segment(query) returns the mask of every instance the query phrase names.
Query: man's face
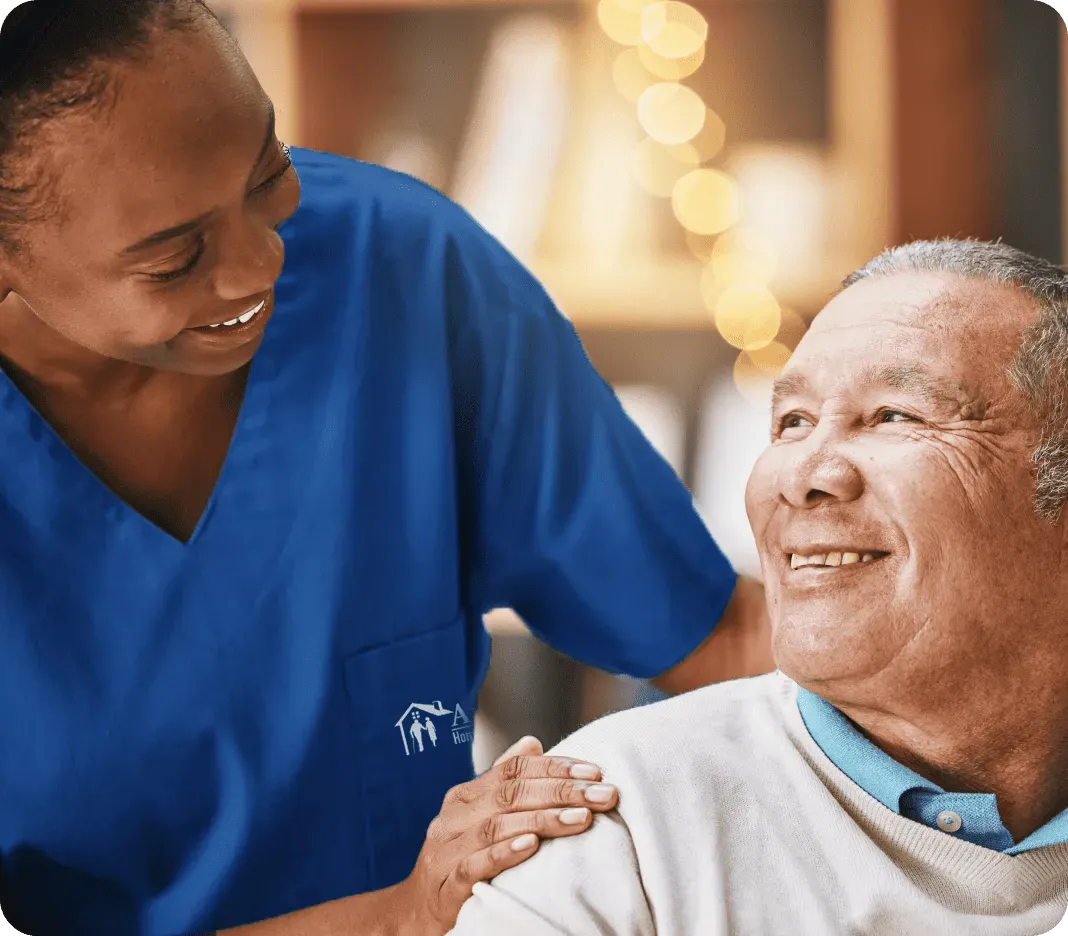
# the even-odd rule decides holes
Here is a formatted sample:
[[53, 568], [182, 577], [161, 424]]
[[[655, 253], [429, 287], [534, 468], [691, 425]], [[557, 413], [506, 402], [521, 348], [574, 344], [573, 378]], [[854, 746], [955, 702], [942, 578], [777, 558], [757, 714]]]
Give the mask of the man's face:
[[[930, 274], [899, 274], [862, 281], [841, 293], [819, 314], [777, 383], [771, 443], [756, 464], [746, 491], [747, 510], [761, 557], [773, 627], [775, 656], [785, 674], [830, 698], [858, 687], [952, 694], [999, 663], [999, 654], [1040, 654], [1042, 631], [1064, 589], [1062, 525], [1044, 523], [1034, 511], [1030, 454], [1037, 442], [1036, 424], [1005, 374], [1025, 327], [1036, 319], [1037, 309], [1025, 295], [1010, 288]], [[801, 565], [820, 555], [839, 565]], [[875, 558], [850, 563], [848, 553]]]

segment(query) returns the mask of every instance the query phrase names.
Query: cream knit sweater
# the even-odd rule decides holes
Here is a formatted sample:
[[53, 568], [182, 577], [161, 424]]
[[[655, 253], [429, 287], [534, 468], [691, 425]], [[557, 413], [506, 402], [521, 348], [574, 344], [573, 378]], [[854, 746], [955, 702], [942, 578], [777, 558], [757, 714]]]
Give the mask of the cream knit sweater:
[[610, 716], [581, 729], [552, 752], [596, 762], [620, 791], [619, 815], [601, 817], [581, 836], [544, 843], [536, 856], [487, 885], [477, 885], [452, 932], [457, 936], [821, 936], [1037, 936], [1053, 930], [1068, 909], [1068, 845], [1058, 845], [1010, 857], [899, 816], [868, 795], [837, 769], [812, 741], [796, 708], [796, 684], [778, 674], [714, 686], [654, 705]]

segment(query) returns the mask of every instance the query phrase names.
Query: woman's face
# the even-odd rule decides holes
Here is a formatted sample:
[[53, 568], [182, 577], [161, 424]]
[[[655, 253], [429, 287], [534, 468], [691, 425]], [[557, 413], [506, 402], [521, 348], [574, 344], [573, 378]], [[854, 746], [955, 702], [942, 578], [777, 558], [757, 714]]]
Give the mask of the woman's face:
[[[252, 359], [273, 306], [273, 287], [283, 268], [284, 250], [277, 228], [297, 210], [300, 185], [274, 132], [273, 108], [248, 65], [222, 28], [207, 19], [193, 29], [156, 34], [145, 62], [114, 65], [117, 81], [114, 102], [74, 112], [34, 131], [33, 148], [53, 211], [19, 231], [24, 250], [15, 258], [0, 257], [0, 300], [11, 292], [18, 298], [7, 304], [24, 308], [43, 335], [68, 349], [172, 371], [208, 376], [233, 372]], [[212, 327], [244, 316], [249, 321]]]

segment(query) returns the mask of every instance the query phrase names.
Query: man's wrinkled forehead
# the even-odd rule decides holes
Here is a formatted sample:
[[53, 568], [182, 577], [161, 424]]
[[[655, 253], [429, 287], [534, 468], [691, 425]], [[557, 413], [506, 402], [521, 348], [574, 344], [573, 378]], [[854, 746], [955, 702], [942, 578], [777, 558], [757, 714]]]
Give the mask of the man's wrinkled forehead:
[[949, 418], [982, 419], [989, 400], [1002, 396], [1006, 389], [1006, 369], [1018, 343], [1021, 329], [1034, 317], [1035, 309], [1024, 295], [997, 284], [970, 282], [943, 274], [911, 273], [882, 276], [859, 282], [838, 294], [814, 320], [782, 377], [776, 382], [773, 401], [778, 408], [788, 397], [861, 393], [884, 388], [914, 397]]

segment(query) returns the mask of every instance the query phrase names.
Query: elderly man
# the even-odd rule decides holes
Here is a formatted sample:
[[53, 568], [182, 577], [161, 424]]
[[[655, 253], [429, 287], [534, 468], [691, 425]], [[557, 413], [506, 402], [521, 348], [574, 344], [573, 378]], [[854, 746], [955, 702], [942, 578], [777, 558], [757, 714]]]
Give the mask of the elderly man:
[[1068, 517], [1068, 274], [1004, 245], [939, 240], [890, 250], [854, 274], [816, 319], [775, 386], [770, 445], [754, 467], [745, 498], [764, 570], [779, 673], [722, 685], [601, 720], [568, 739], [560, 752], [597, 762], [621, 793], [618, 815], [598, 817], [588, 835], [546, 843], [532, 861], [476, 889], [460, 916], [454, 936], [569, 934], [573, 936], [846, 936], [1030, 936], [1052, 930], [1068, 907]]

